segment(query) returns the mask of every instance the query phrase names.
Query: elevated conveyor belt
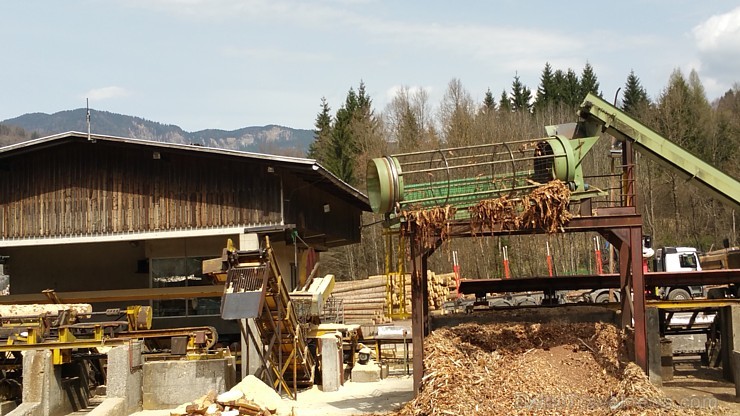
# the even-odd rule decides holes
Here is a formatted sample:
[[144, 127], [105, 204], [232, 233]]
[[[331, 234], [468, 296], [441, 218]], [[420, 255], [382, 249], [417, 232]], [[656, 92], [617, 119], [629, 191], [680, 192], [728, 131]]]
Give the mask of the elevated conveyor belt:
[[[228, 264], [221, 314], [224, 319], [254, 319], [257, 334], [252, 334], [248, 326], [242, 327], [245, 340], [255, 345], [272, 387], [278, 390], [284, 390], [291, 398], [295, 398], [298, 387], [310, 387], [314, 381], [315, 359], [309, 350], [304, 327], [299, 320], [268, 238], [265, 236], [265, 248], [253, 251], [238, 251], [233, 248], [230, 241], [224, 255], [223, 267]], [[252, 336], [259, 336], [259, 344]]]
[[607, 102], [592, 94], [588, 94], [580, 107], [579, 114], [586, 129], [585, 134], [589, 136], [597, 135], [599, 131], [606, 132], [621, 141], [628, 140], [632, 142], [635, 149], [679, 174], [688, 181], [711, 193], [713, 197], [721, 200], [735, 209], [740, 211], [740, 182], [732, 177], [722, 172], [639, 122]]

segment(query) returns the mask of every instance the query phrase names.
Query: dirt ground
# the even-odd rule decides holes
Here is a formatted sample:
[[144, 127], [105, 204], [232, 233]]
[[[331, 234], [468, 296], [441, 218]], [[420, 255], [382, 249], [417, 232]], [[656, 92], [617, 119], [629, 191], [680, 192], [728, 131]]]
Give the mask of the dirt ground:
[[339, 416], [352, 415], [379, 415], [399, 409], [407, 402], [413, 399], [413, 376], [393, 376], [377, 382], [367, 383], [346, 382], [337, 392], [322, 392], [316, 385], [311, 389], [300, 392], [297, 401], [292, 402], [296, 416], [324, 416], [335, 415]]
[[740, 399], [735, 397], [735, 388], [734, 384], [723, 379], [721, 368], [712, 368], [701, 365], [698, 358], [674, 358], [674, 379], [664, 383], [662, 390], [666, 395], [684, 406], [695, 408], [710, 409], [720, 406], [729, 409], [731, 414], [740, 415]]

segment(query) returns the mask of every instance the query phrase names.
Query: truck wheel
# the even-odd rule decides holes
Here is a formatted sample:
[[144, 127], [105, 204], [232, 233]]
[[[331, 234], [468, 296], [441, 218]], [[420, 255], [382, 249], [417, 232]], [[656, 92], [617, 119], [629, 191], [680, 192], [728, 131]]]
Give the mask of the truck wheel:
[[517, 306], [528, 306], [537, 305], [537, 303], [535, 299], [531, 297], [525, 297], [524, 299], [520, 300], [517, 304]]
[[602, 293], [598, 295], [595, 300], [595, 303], [608, 303], [609, 301], [609, 294], [607, 293]]
[[691, 298], [689, 292], [684, 289], [676, 288], [678, 289], [673, 289], [669, 292], [668, 296], [668, 300], [674, 301], [677, 300], [690, 300]]

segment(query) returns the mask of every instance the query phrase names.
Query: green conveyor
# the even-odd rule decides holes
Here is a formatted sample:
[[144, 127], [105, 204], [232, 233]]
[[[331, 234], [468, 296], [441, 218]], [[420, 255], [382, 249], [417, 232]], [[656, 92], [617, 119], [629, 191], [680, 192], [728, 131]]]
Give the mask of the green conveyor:
[[740, 182], [697, 157], [634, 119], [617, 108], [598, 97], [592, 94], [588, 94], [581, 105], [579, 112], [585, 123], [587, 135], [594, 136], [600, 132], [605, 132], [622, 141], [628, 140], [632, 142], [636, 150], [676, 172], [689, 182], [696, 185], [712, 194], [716, 199], [724, 201], [736, 210], [740, 210]]

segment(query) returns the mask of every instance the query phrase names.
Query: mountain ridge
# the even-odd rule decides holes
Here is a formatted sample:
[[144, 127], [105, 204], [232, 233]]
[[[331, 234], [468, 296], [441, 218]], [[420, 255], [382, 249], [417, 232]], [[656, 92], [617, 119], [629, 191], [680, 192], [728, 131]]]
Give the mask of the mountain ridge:
[[[234, 150], [304, 157], [315, 135], [312, 130], [298, 129], [272, 124], [261, 126], [248, 126], [234, 130], [208, 129], [189, 132], [174, 124], [166, 124], [138, 117], [97, 110], [90, 110], [91, 133], [141, 139], [186, 144], [199, 144], [205, 146]], [[71, 110], [65, 110], [50, 114], [39, 112], [29, 113], [13, 118], [1, 121], [0, 124], [19, 127], [36, 137], [45, 136], [72, 131], [87, 131], [86, 111], [85, 107]]]

